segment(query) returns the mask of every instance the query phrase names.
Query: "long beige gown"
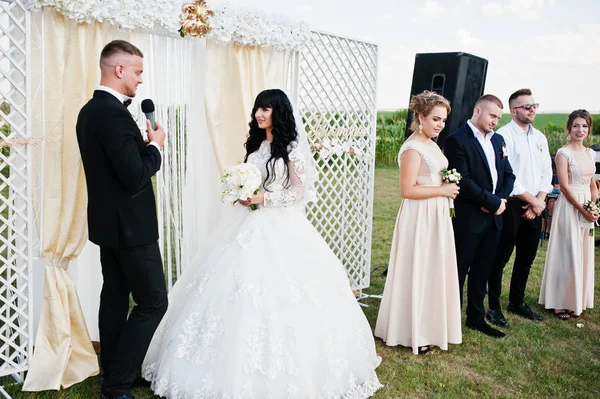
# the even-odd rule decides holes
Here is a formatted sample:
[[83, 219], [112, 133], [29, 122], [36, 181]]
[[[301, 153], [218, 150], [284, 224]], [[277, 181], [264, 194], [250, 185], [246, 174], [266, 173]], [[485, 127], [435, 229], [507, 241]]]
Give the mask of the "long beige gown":
[[[593, 308], [594, 294], [594, 238], [589, 233], [593, 225], [584, 218], [564, 196], [560, 195], [555, 205], [539, 299], [539, 304], [544, 304], [546, 309], [567, 309], [579, 314], [585, 309]], [[585, 152], [572, 151], [566, 148], [560, 148], [556, 155], [566, 156], [568, 163], [569, 186], [580, 204], [591, 199], [590, 183], [595, 171], [594, 152], [589, 149]]]
[[[454, 236], [450, 213], [450, 199], [446, 197], [437, 197], [421, 200], [406, 199], [402, 201], [396, 222], [389, 262], [387, 279], [375, 329], [375, 336], [382, 338], [388, 346], [400, 345], [412, 348], [414, 354], [418, 354], [418, 348], [427, 345], [435, 345], [444, 350], [448, 350], [448, 343], [457, 344], [462, 342], [459, 290]], [[401, 147], [398, 158], [407, 150], [416, 150], [421, 156], [421, 163], [417, 178], [417, 184], [424, 186], [440, 186], [442, 183], [440, 171], [448, 165], [447, 160], [437, 145], [433, 141], [429, 144], [408, 140]]]

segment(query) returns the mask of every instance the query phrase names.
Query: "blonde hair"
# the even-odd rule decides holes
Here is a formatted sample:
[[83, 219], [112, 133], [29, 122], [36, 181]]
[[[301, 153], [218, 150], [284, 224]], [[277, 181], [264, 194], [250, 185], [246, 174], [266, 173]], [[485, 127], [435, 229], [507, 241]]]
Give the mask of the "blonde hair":
[[425, 91], [412, 97], [410, 101], [409, 108], [413, 113], [413, 119], [409, 129], [413, 132], [417, 130], [420, 123], [418, 117], [419, 115], [428, 116], [435, 107], [441, 106], [446, 108], [448, 114], [452, 111], [448, 100], [442, 96], [432, 91], [425, 90]]

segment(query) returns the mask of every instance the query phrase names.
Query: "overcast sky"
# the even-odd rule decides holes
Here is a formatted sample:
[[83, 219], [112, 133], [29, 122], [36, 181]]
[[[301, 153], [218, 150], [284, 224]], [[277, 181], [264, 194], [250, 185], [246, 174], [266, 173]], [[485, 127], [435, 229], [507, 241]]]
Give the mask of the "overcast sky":
[[225, 0], [230, 4], [277, 14], [304, 21], [313, 29], [373, 42], [379, 45], [378, 96], [378, 109], [406, 108], [409, 96], [415, 53], [464, 51], [487, 59], [489, 63], [485, 92], [498, 95], [505, 102], [514, 90], [524, 87], [531, 88], [542, 112], [568, 112], [577, 108], [585, 108], [594, 113], [600, 113], [600, 0], [499, 0], [487, 1], [465, 0], [428, 0], [416, 1], [394, 0]]

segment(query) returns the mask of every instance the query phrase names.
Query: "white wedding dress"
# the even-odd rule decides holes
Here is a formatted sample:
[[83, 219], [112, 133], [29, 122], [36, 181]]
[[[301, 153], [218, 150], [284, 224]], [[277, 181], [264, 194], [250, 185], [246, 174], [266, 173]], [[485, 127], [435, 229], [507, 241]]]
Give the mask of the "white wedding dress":
[[[382, 360], [376, 355], [371, 329], [352, 292], [343, 266], [304, 214], [304, 161], [301, 151], [295, 146], [290, 152], [289, 183], [285, 177], [284, 163], [281, 159], [275, 164], [277, 180], [268, 184], [264, 203], [255, 212], [240, 206], [233, 219], [218, 228], [206, 249], [187, 267], [169, 295], [169, 308], [152, 341], [142, 367], [143, 377], [151, 382], [154, 393], [171, 399], [206, 398], [254, 398], [258, 399], [307, 398], [369, 398], [381, 385], [374, 370]], [[270, 142], [264, 141], [259, 150], [249, 156], [248, 161], [259, 167], [265, 180], [266, 176], [266, 163], [270, 156]]]

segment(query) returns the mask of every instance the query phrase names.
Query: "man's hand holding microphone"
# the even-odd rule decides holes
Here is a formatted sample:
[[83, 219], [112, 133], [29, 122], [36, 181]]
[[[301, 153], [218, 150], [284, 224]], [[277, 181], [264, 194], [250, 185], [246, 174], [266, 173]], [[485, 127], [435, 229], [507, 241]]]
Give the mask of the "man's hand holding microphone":
[[142, 112], [146, 115], [147, 121], [146, 120], [148, 140], [150, 144], [156, 143], [158, 149], [161, 150], [163, 149], [166, 138], [166, 134], [163, 128], [159, 123], [154, 120], [154, 113], [155, 109], [153, 101], [150, 99], [144, 99], [141, 104]]

